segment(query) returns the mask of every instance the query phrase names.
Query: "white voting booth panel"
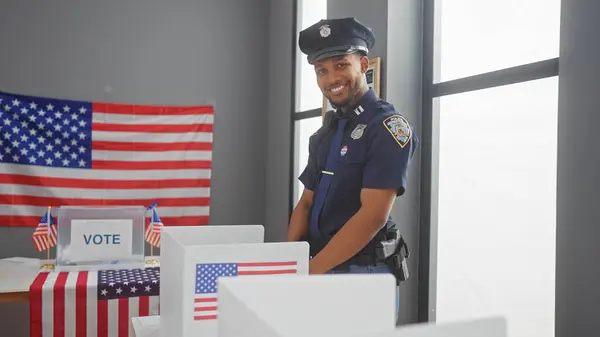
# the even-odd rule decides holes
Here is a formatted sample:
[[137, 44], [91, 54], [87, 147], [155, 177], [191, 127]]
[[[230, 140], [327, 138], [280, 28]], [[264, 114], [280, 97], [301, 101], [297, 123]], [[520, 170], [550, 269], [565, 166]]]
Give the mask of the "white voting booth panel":
[[[491, 317], [489, 318], [482, 318], [468, 321], [464, 321], [437, 323], [425, 323], [409, 325], [404, 326], [393, 331], [388, 331], [377, 333], [354, 334], [346, 337], [507, 337], [507, 326], [505, 318], [501, 317]], [[329, 335], [325, 335], [317, 334], [312, 337], [332, 337]]]
[[390, 274], [362, 274], [360, 275], [323, 275], [299, 276], [291, 278], [278, 277], [228, 278], [219, 279], [219, 308], [218, 337], [297, 337], [314, 336], [318, 333], [325, 337], [338, 336], [348, 336], [354, 334], [365, 334], [382, 331], [391, 331], [395, 329], [395, 303], [396, 279]]
[[183, 263], [185, 256], [191, 252], [187, 248], [205, 245], [218, 245], [248, 243], [264, 243], [264, 227], [260, 225], [209, 225], [205, 226], [169, 226], [163, 228], [161, 236], [161, 286], [160, 295], [161, 311], [160, 324], [180, 332], [171, 336], [181, 337], [183, 317], [177, 317], [177, 312], [181, 313], [180, 304], [184, 302], [185, 295], [189, 295], [188, 289], [182, 289], [185, 265]]
[[289, 275], [308, 274], [309, 245], [304, 242], [282, 243], [264, 243], [264, 230], [260, 225], [260, 237], [251, 226], [207, 226], [203, 227], [182, 229], [165, 228], [161, 240], [161, 254], [160, 337], [217, 336], [217, 278], [243, 275], [289, 273]]
[[169, 226], [163, 227], [162, 233], [167, 236], [176, 241], [178, 245], [185, 246], [225, 244], [252, 243], [264, 243], [264, 227], [261, 225], [206, 225], [204, 226]]

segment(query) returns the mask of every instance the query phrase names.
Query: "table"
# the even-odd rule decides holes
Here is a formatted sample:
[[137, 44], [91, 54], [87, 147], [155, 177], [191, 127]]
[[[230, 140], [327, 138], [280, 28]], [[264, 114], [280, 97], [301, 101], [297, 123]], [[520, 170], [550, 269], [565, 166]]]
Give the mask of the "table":
[[0, 273], [0, 302], [29, 302], [29, 287], [39, 273], [40, 269], [41, 260], [37, 259], [18, 257], [14, 257], [0, 260], [0, 269], [3, 273]]
[[[138, 316], [159, 315], [159, 269], [150, 267], [144, 271], [109, 271], [105, 272], [93, 271], [62, 273], [47, 273], [40, 270], [40, 266], [49, 262], [45, 260], [17, 257], [0, 260], [0, 302], [27, 302], [30, 307], [30, 328], [31, 336], [45, 337], [54, 335], [55, 331], [64, 331], [65, 335], [80, 336], [134, 336], [131, 318]], [[114, 280], [114, 289], [110, 287], [110, 281]], [[80, 282], [85, 278], [90, 284]], [[135, 279], [135, 284], [126, 282]], [[31, 287], [36, 282], [41, 284]]]
[[[16, 257], [10, 258], [0, 259], [0, 283], [0, 302], [29, 302], [29, 290], [30, 286], [40, 272], [40, 266], [48, 261], [34, 258]], [[160, 257], [153, 257], [158, 260]], [[146, 256], [146, 261], [150, 258]]]

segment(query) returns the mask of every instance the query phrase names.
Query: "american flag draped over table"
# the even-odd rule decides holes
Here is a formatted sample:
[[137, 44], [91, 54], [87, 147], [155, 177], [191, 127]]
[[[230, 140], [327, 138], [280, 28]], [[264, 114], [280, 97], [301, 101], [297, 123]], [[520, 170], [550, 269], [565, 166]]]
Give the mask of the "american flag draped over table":
[[66, 272], [40, 273], [30, 287], [30, 337], [134, 337], [133, 333], [130, 329], [130, 317], [159, 315], [159, 288], [160, 272], [159, 268], [146, 268], [143, 269], [96, 271]]
[[48, 206], [75, 205], [89, 206], [94, 205], [122, 206], [129, 205], [148, 205], [155, 202], [161, 205], [161, 216], [165, 225], [198, 225], [208, 223], [212, 151], [213, 108], [209, 106], [177, 107], [128, 105], [53, 99], [0, 93], [0, 226], [36, 226]]
[[297, 274], [297, 261], [285, 261], [283, 262], [241, 262], [235, 263], [231, 262], [225, 263], [202, 263], [196, 265], [195, 286], [194, 311], [193, 320], [213, 320], [217, 319], [217, 278], [222, 277], [262, 275]]

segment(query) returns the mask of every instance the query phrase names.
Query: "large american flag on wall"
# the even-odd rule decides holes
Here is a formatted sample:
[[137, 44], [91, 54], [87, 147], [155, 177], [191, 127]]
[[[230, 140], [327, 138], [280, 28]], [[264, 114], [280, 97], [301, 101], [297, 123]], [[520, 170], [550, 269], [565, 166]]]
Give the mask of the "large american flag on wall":
[[75, 205], [99, 206], [149, 205], [154, 202], [159, 204], [164, 225], [199, 225], [208, 223], [209, 210], [214, 110], [211, 106], [180, 107], [114, 104], [37, 97], [0, 93], [0, 226], [36, 226], [48, 206]]

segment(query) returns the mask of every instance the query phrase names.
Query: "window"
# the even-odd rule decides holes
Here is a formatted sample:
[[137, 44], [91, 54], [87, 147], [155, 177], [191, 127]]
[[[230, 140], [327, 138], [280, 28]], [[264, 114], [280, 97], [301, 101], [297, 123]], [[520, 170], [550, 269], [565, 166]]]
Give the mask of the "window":
[[309, 153], [308, 148], [310, 136], [318, 130], [322, 125], [322, 118], [320, 116], [299, 120], [295, 122], [295, 140], [294, 145], [297, 154], [296, 159], [296, 164], [294, 168], [294, 178], [296, 182], [294, 185], [294, 205], [296, 205], [300, 198], [304, 189], [303, 184], [297, 179], [307, 165]]
[[317, 84], [316, 75], [312, 66], [307, 62], [306, 55], [301, 52], [298, 46], [299, 32], [323, 19], [327, 19], [327, 0], [296, 0], [296, 14], [297, 20], [295, 36], [296, 45], [295, 66], [295, 84], [294, 113], [293, 150], [292, 181], [293, 191], [290, 197], [290, 206], [295, 207], [304, 189], [303, 184], [297, 179], [307, 164], [309, 151], [308, 144], [310, 136], [320, 128], [322, 124], [321, 110], [323, 103], [323, 96]]
[[424, 58], [423, 113], [424, 144], [431, 141], [432, 147], [422, 147], [422, 183], [420, 213], [431, 215], [422, 218], [420, 225], [424, 235], [419, 244], [431, 254], [420, 259], [419, 293], [427, 297], [419, 311], [419, 320], [441, 322], [495, 315], [506, 316], [510, 336], [554, 337], [555, 256], [558, 89], [558, 63], [560, 39], [560, 0], [431, 0], [424, 3]]
[[546, 337], [554, 335], [556, 191], [558, 95], [558, 76], [539, 80], [437, 98], [439, 106], [439, 170], [437, 232], [437, 321], [448, 321], [499, 314], [507, 317], [510, 336]]
[[[296, 55], [296, 110], [298, 112], [321, 108], [323, 101], [323, 96], [316, 82], [316, 75], [312, 66], [307, 62], [306, 55], [302, 53], [296, 43], [297, 48]], [[322, 19], [326, 19], [327, 15], [327, 0], [298, 0], [298, 24], [297, 26], [298, 32], [316, 23]], [[298, 41], [298, 34], [296, 34], [296, 41]]]
[[560, 0], [449, 0], [437, 0], [435, 4], [440, 19], [436, 24], [436, 31], [439, 35], [440, 45], [435, 47], [441, 61], [435, 66], [440, 78], [434, 82], [445, 81], [557, 57], [559, 52]]

